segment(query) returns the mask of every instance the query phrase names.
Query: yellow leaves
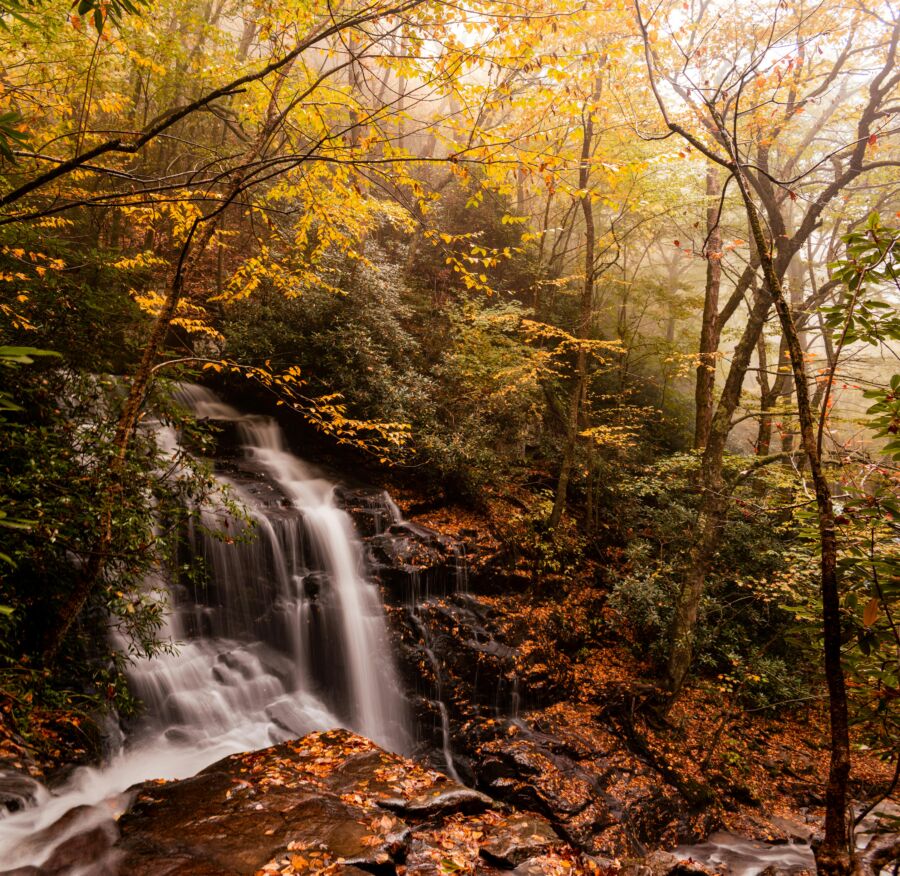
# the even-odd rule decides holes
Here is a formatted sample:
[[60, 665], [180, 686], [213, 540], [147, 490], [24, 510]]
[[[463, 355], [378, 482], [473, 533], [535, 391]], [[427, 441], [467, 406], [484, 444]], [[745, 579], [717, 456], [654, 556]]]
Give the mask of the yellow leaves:
[[604, 363], [602, 353], [621, 354], [625, 352], [625, 347], [619, 339], [609, 341], [596, 339], [578, 338], [558, 327], [525, 318], [521, 322], [521, 327], [527, 339], [535, 343], [547, 341], [556, 343], [560, 352], [566, 352], [582, 350], [595, 357], [599, 362]]
[[128, 56], [132, 63], [137, 67], [144, 69], [161, 76], [167, 72], [166, 67], [157, 63], [150, 58], [145, 56], [133, 49], [128, 49]]
[[[23, 270], [0, 273], [0, 282], [19, 284], [24, 283], [44, 280], [48, 271], [60, 271], [66, 266], [63, 261], [40, 252], [28, 251], [20, 247], [3, 247], [0, 252], [22, 263]], [[16, 295], [16, 301], [22, 304], [29, 300], [27, 290], [19, 289]], [[26, 273], [29, 269], [34, 273]]]
[[871, 627], [878, 619], [880, 615], [880, 609], [878, 597], [872, 597], [866, 605], [863, 614], [863, 623], [865, 627]]
[[113, 267], [119, 270], [132, 270], [149, 268], [162, 266], [167, 264], [166, 260], [149, 251], [144, 251], [132, 257], [125, 257], [120, 259], [113, 263]]
[[36, 327], [25, 315], [18, 312], [8, 305], [0, 301], [0, 313], [14, 329], [19, 329], [29, 331], [35, 331]]
[[224, 341], [224, 337], [217, 330], [212, 327], [202, 318], [177, 317], [172, 320], [172, 325], [180, 327], [192, 335], [201, 335], [206, 336], [216, 341]]
[[[299, 366], [292, 366], [281, 372], [272, 371], [270, 362], [266, 362], [264, 367], [243, 365], [227, 359], [204, 361], [201, 369], [219, 373], [231, 373], [259, 383], [278, 396], [277, 405], [288, 407], [300, 414], [313, 426], [340, 444], [354, 447], [377, 458], [380, 463], [390, 465], [399, 454], [406, 452], [411, 436], [411, 425], [407, 423], [389, 422], [356, 419], [350, 415], [342, 394], [332, 393], [311, 397], [302, 393], [305, 383]], [[212, 328], [198, 320], [179, 318], [174, 322], [190, 331], [216, 335]], [[153, 301], [153, 306], [158, 306], [158, 295]]]
[[165, 301], [164, 297], [159, 293], [155, 291], [150, 291], [142, 293], [133, 289], [128, 292], [132, 298], [139, 307], [145, 312], [152, 316], [156, 316], [162, 307]]
[[[201, 306], [182, 298], [178, 304], [172, 324], [182, 328], [190, 334], [206, 336], [218, 342], [224, 340], [222, 335], [208, 323], [206, 310]], [[152, 317], [158, 316], [166, 301], [165, 296], [154, 290], [142, 292], [132, 289], [129, 294], [141, 310]]]
[[482, 274], [477, 277], [463, 268], [459, 263], [453, 265], [454, 272], [460, 273], [463, 283], [468, 290], [480, 291], [491, 296], [495, 292], [491, 287], [487, 285], [487, 279], [486, 275]]
[[621, 425], [598, 425], [579, 432], [582, 437], [591, 439], [596, 445], [608, 448], [623, 449], [635, 446], [639, 435], [637, 426]]
[[130, 100], [119, 94], [113, 94], [99, 97], [95, 100], [95, 105], [102, 111], [109, 114], [121, 114], [130, 104]]

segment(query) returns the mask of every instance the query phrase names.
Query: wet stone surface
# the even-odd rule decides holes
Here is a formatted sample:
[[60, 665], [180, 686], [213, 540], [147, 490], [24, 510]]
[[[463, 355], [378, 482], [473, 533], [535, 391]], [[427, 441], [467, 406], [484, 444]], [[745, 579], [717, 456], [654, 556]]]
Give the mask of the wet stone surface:
[[93, 809], [74, 810], [46, 831], [48, 840], [62, 832], [68, 838], [43, 865], [9, 872], [3, 876], [62, 876], [81, 872], [125, 876], [231, 876], [308, 873], [445, 874], [449, 872], [580, 874], [600, 872], [596, 864], [563, 841], [544, 818], [515, 812], [441, 774], [384, 751], [371, 742], [346, 730], [334, 730], [310, 735], [255, 752], [227, 757], [191, 778], [172, 782], [146, 782], [133, 789], [133, 804], [117, 823]]
[[382, 586], [385, 597], [390, 601], [398, 603], [413, 603], [432, 597], [448, 595], [465, 586], [467, 547], [465, 543], [411, 521], [403, 520], [400, 511], [385, 491], [361, 488], [338, 487], [335, 494], [338, 504], [350, 515], [365, 546], [369, 568]]
[[10, 769], [8, 770], [0, 769], [0, 808], [8, 812], [16, 812], [22, 809], [35, 804], [39, 787], [36, 781], [22, 771]]
[[433, 707], [437, 691], [448, 708], [453, 759], [460, 774], [480, 790], [519, 809], [536, 812], [549, 821], [560, 836], [588, 854], [616, 860], [642, 857], [651, 848], [700, 838], [687, 823], [690, 806], [653, 766], [631, 750], [625, 738], [601, 716], [601, 708], [587, 705], [573, 708], [564, 701], [572, 694], [571, 684], [561, 684], [549, 669], [544, 672], [512, 641], [504, 640], [492, 608], [471, 594], [458, 594], [447, 599], [430, 601], [392, 614], [404, 676], [428, 748], [441, 751], [440, 723]]

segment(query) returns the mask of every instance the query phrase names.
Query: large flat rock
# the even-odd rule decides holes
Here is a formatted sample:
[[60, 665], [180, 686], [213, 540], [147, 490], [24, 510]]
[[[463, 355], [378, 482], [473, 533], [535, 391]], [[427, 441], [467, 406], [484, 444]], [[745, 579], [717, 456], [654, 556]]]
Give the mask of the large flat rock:
[[[67, 840], [45, 867], [22, 870], [20, 876], [61, 876], [75, 872], [130, 876], [247, 876], [254, 874], [436, 874], [459, 872], [488, 874], [504, 872], [584, 874], [598, 872], [595, 864], [561, 839], [544, 818], [515, 812], [437, 772], [386, 751], [347, 730], [314, 733], [263, 750], [227, 757], [191, 778], [170, 782], [146, 782], [133, 789], [134, 802], [117, 824], [85, 821], [90, 830], [72, 832], [72, 825], [86, 813], [77, 812], [60, 821]], [[43, 839], [52, 842], [53, 826]], [[65, 847], [74, 854], [67, 862]]]

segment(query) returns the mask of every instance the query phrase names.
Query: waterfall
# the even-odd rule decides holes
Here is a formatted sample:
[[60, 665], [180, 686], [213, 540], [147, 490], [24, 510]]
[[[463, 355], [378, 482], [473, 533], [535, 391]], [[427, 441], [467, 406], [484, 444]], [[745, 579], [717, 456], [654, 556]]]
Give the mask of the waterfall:
[[[316, 730], [346, 726], [397, 752], [408, 749], [407, 707], [393, 666], [383, 606], [376, 585], [366, 578], [363, 553], [349, 515], [335, 504], [334, 486], [289, 451], [282, 430], [272, 418], [242, 414], [200, 386], [182, 385], [176, 395], [200, 419], [211, 419], [236, 436], [239, 452], [217, 476], [222, 491], [199, 511], [199, 518], [187, 534], [179, 566], [188, 566], [193, 574], [170, 582], [166, 632], [175, 644], [174, 651], [136, 662], [129, 670], [129, 684], [147, 708], [126, 745], [103, 768], [80, 768], [57, 793], [38, 792], [35, 806], [0, 819], [0, 850], [13, 865], [38, 864], [52, 853], [52, 847], [35, 852], [26, 839], [79, 804], [121, 809], [120, 794], [131, 784], [151, 778], [178, 778], [190, 775], [227, 754], [257, 748]], [[173, 429], [159, 425], [159, 445], [174, 455], [180, 451]], [[245, 508], [248, 520], [232, 511], [234, 501]]]
[[274, 724], [266, 730], [271, 740], [333, 726], [347, 726], [394, 750], [406, 748], [405, 707], [393, 667], [383, 609], [377, 587], [365, 578], [362, 551], [350, 518], [334, 501], [334, 487], [289, 451], [281, 428], [273, 418], [241, 414], [203, 387], [182, 384], [176, 395], [199, 418], [234, 429], [241, 452], [228, 475], [218, 475], [224, 489], [250, 513], [252, 530], [232, 514], [223, 498], [203, 508], [199, 525], [191, 528], [189, 557], [201, 559], [208, 580], [183, 584], [174, 592], [173, 634], [187, 642], [175, 655], [142, 662], [132, 673], [132, 682], [148, 708], [150, 720], [163, 723], [168, 734], [214, 736], [265, 716]]

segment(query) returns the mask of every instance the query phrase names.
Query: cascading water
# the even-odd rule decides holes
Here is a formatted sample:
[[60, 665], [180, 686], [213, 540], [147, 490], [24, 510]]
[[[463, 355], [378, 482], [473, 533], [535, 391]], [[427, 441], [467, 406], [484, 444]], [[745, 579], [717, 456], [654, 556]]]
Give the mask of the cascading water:
[[[130, 669], [129, 681], [147, 710], [125, 747], [102, 768], [82, 768], [54, 795], [41, 788], [32, 793], [35, 805], [0, 820], [0, 849], [6, 866], [40, 865], [57, 845], [28, 840], [78, 805], [97, 807], [84, 817], [105, 818], [128, 803], [119, 795], [133, 783], [152, 778], [177, 778], [190, 775], [229, 753], [253, 749], [319, 729], [346, 726], [397, 752], [408, 748], [406, 709], [390, 654], [384, 613], [377, 587], [365, 577], [362, 551], [349, 516], [334, 503], [334, 487], [287, 450], [281, 428], [271, 418], [243, 415], [200, 386], [182, 386], [179, 399], [199, 418], [213, 420], [236, 432], [240, 452], [228, 474], [218, 476], [225, 493], [245, 508], [253, 525], [235, 514], [223, 496], [202, 509], [187, 538], [184, 562], [200, 574], [170, 584], [170, 607], [166, 632], [176, 644], [175, 652], [140, 661]], [[172, 431], [160, 426], [160, 445], [176, 452], [177, 440]]]
[[441, 721], [442, 745], [442, 752], [448, 775], [456, 781], [463, 784], [455, 766], [452, 749], [452, 740], [449, 713], [442, 694], [441, 669], [440, 664], [431, 647], [430, 636], [427, 625], [423, 623], [416, 611], [415, 607], [409, 607], [409, 613], [410, 619], [422, 638], [422, 647], [433, 673], [435, 681], [435, 702]]

